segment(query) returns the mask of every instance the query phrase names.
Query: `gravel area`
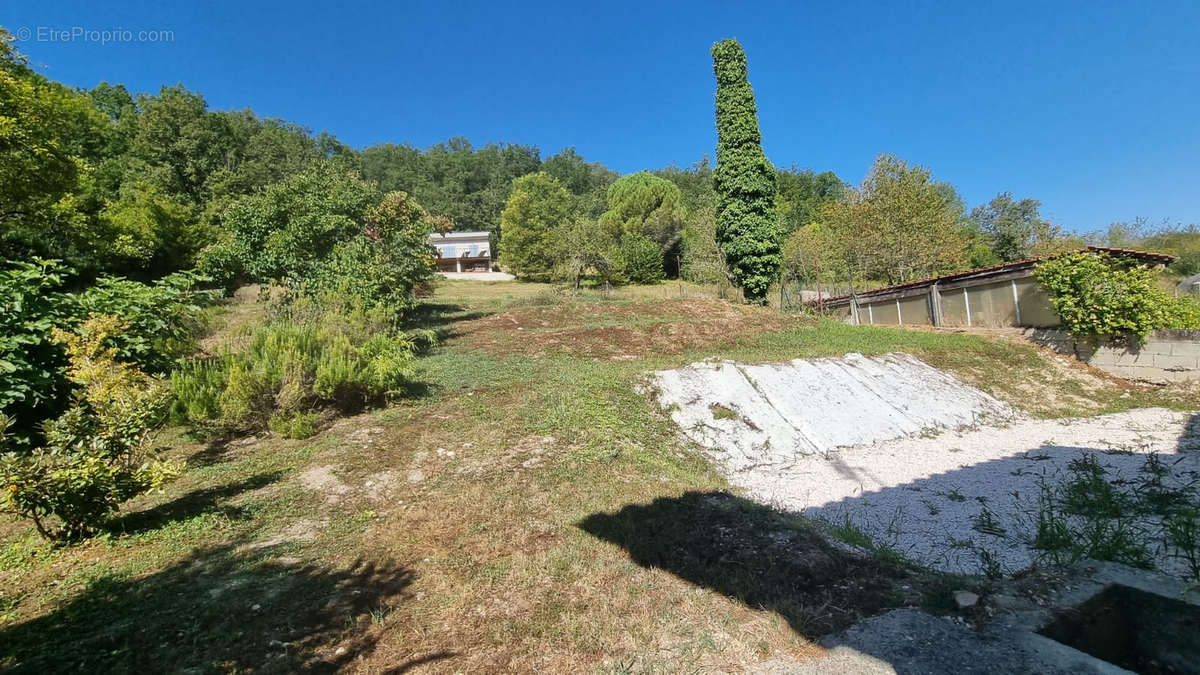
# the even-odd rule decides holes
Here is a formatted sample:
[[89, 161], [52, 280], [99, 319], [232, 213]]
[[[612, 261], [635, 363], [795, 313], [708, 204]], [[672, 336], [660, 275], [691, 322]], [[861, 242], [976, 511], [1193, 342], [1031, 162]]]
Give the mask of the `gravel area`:
[[[648, 382], [662, 408], [689, 438], [701, 445], [734, 485], [761, 501], [827, 522], [844, 541], [869, 539], [931, 568], [957, 573], [1014, 572], [1033, 565], [1039, 501], [1047, 491], [1060, 491], [1073, 463], [1093, 460], [1103, 471], [1102, 480], [1128, 492], [1146, 476], [1143, 470], [1151, 453], [1159, 457], [1167, 489], [1200, 483], [1200, 415], [1150, 408], [1097, 417], [1062, 420], [1034, 420], [1016, 413], [1011, 407], [904, 353], [873, 357], [859, 355], [755, 365], [713, 360], [649, 374]], [[1154, 549], [1154, 565], [1171, 574], [1182, 574], [1183, 562]], [[1146, 542], [1157, 524], [1149, 516], [1132, 524]]]
[[[1187, 433], [1195, 415], [1154, 408], [1096, 417], [1064, 420], [1021, 420], [1010, 425], [946, 432], [934, 437], [909, 437], [803, 458], [791, 464], [757, 467], [729, 474], [730, 481], [762, 501], [822, 520], [836, 528], [851, 523], [857, 531], [917, 562], [946, 571], [973, 574], [984, 572], [980, 549], [993, 556], [1006, 574], [1029, 567], [1035, 559], [1032, 541], [1041, 486], [1063, 481], [1069, 463], [1087, 454], [1096, 458], [1111, 480], [1136, 480], [1150, 453], [1157, 453], [1171, 472], [1164, 483], [1179, 486], [1200, 477], [1200, 441]], [[1157, 566], [1167, 573], [1182, 574], [1182, 563], [1157, 550]]]

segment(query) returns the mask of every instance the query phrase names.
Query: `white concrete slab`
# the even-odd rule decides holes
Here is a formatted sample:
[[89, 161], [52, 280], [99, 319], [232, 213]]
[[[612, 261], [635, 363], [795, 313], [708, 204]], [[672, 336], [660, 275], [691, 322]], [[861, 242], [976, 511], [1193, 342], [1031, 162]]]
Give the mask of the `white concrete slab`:
[[1014, 419], [1018, 414], [1009, 406], [979, 390], [962, 383], [907, 354], [897, 353], [874, 357], [851, 353], [842, 358], [797, 359], [786, 363], [751, 365], [715, 360], [692, 364], [680, 369], [654, 372], [649, 376], [661, 405], [691, 439], [714, 453], [725, 468], [737, 472], [764, 465], [786, 465], [808, 455], [946, 429]]

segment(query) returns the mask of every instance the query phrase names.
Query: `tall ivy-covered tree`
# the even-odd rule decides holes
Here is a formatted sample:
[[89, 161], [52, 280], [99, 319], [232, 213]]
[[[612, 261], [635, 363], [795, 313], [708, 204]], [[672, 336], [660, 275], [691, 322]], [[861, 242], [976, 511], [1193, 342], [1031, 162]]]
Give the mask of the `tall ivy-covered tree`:
[[747, 301], [765, 305], [768, 287], [776, 277], [781, 263], [780, 238], [774, 207], [777, 184], [776, 170], [763, 153], [753, 90], [747, 79], [747, 64], [744, 51], [736, 40], [726, 39], [713, 46], [712, 53], [717, 84], [716, 101], [716, 122], [718, 134], [717, 167], [713, 177], [717, 198], [716, 232], [718, 241], [734, 280], [742, 289]]

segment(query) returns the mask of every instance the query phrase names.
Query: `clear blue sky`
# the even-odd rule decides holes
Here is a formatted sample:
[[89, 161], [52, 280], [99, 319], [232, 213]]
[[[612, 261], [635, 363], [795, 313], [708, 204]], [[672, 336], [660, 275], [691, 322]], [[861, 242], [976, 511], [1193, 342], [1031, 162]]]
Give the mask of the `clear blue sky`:
[[937, 178], [955, 183], [970, 207], [1004, 190], [1042, 200], [1044, 216], [1075, 230], [1138, 217], [1200, 223], [1200, 2], [905, 3], [594, 3], [578, 9], [568, 2], [433, 2], [361, 3], [304, 0], [253, 7], [242, 3], [100, 2], [36, 2], [8, 3], [2, 20], [7, 28], [167, 29], [174, 32], [173, 43], [39, 42], [34, 34], [19, 45], [49, 77], [86, 88], [106, 79], [143, 92], [177, 82], [202, 93], [215, 109], [244, 108], [330, 132], [357, 148], [380, 142], [411, 142], [421, 148], [460, 134], [478, 145], [494, 140], [536, 144], [545, 158], [568, 145], [622, 173], [696, 161], [715, 147], [710, 45], [725, 36], [740, 39], [748, 55], [768, 157], [779, 165], [831, 169], [850, 182], [860, 181], [875, 154], [886, 151], [931, 168]]

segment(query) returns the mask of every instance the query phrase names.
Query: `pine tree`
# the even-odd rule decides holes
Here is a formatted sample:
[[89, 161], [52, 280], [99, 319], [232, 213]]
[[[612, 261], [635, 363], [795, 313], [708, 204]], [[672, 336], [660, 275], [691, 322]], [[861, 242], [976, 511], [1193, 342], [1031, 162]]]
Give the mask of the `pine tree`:
[[716, 103], [716, 121], [718, 134], [717, 167], [714, 173], [714, 185], [717, 196], [717, 238], [735, 283], [742, 288], [747, 301], [765, 305], [768, 288], [777, 275], [781, 264], [780, 235], [774, 212], [777, 179], [775, 169], [763, 153], [753, 91], [747, 79], [747, 64], [744, 51], [736, 40], [727, 39], [713, 45], [714, 70], [717, 82]]

